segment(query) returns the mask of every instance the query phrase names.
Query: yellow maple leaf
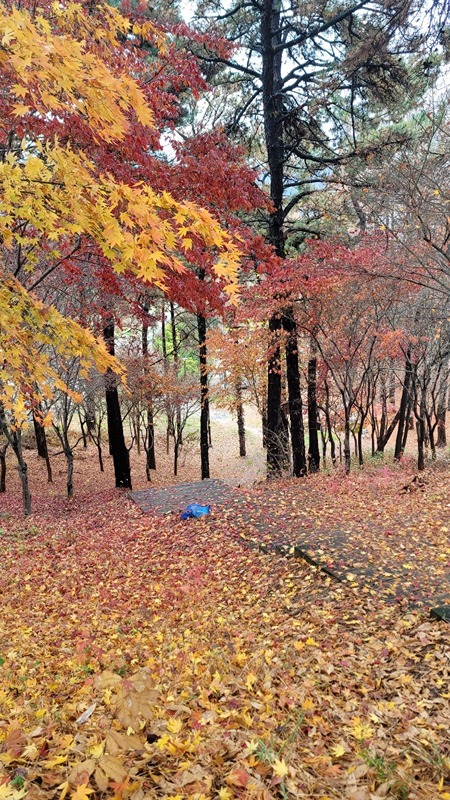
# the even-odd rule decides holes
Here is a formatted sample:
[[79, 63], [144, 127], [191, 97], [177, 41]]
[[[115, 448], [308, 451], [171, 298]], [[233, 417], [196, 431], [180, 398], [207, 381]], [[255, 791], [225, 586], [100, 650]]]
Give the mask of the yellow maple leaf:
[[174, 719], [170, 719], [167, 723], [167, 730], [171, 732], [172, 733], [178, 733], [180, 732], [182, 728], [182, 724], [181, 720], [173, 718]]
[[362, 722], [359, 718], [355, 718], [353, 722], [352, 733], [355, 739], [362, 740], [368, 739], [372, 737], [374, 732], [372, 726], [366, 723]]
[[67, 780], [56, 787], [60, 790], [60, 796], [59, 794], [58, 800], [64, 800], [70, 788], [69, 780], [68, 782]]
[[342, 744], [338, 744], [331, 748], [331, 752], [334, 757], [338, 758], [342, 757], [345, 753], [345, 748]]
[[20, 800], [24, 797], [25, 793], [25, 789], [16, 789], [10, 784], [0, 784], [0, 800]]
[[30, 111], [30, 106], [22, 103], [17, 103], [13, 108], [12, 113], [16, 116], [22, 116], [28, 112]]
[[94, 789], [90, 788], [87, 784], [83, 784], [78, 786], [71, 796], [73, 800], [87, 800], [90, 794], [94, 793]]
[[251, 690], [253, 686], [256, 682], [257, 681], [257, 677], [251, 672], [250, 672], [247, 677], [246, 682], [246, 686], [248, 690]]
[[272, 765], [273, 772], [280, 778], [284, 778], [288, 773], [288, 767], [284, 759], [276, 759]]
[[101, 743], [93, 745], [88, 749], [88, 753], [91, 755], [95, 758], [100, 758], [100, 757], [103, 753], [105, 746], [105, 742], [101, 742]]

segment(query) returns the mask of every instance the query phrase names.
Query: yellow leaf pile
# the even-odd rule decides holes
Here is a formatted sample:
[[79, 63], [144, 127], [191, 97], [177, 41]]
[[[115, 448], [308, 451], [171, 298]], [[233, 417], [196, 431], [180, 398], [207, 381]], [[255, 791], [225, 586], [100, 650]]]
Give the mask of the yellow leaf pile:
[[[415, 611], [406, 611], [370, 593], [355, 593], [351, 585], [336, 582], [301, 561], [258, 553], [245, 547], [234, 509], [223, 509], [200, 522], [150, 516], [111, 492], [92, 493], [87, 484], [82, 496], [71, 505], [70, 514], [50, 499], [52, 519], [45, 506], [33, 519], [34, 528], [24, 532], [19, 510], [2, 519], [2, 549], [0, 639], [0, 796], [13, 800], [17, 791], [39, 800], [69, 797], [129, 800], [272, 800], [408, 798], [434, 800], [450, 792], [448, 673], [448, 627]], [[361, 497], [367, 512], [389, 510], [384, 497], [368, 492]], [[294, 484], [301, 508], [311, 487]], [[338, 501], [341, 514], [351, 514], [351, 495]], [[443, 506], [450, 501], [448, 486], [440, 488]], [[253, 492], [254, 501], [264, 503], [265, 488]], [[424, 513], [434, 513], [433, 500], [421, 498], [428, 506]], [[315, 491], [325, 477], [315, 479]]]

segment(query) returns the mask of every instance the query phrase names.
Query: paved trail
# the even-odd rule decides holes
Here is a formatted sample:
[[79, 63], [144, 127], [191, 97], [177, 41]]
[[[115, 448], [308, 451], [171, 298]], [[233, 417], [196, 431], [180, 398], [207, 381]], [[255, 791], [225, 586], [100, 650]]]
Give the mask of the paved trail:
[[281, 493], [279, 488], [236, 489], [219, 480], [209, 480], [201, 482], [180, 484], [164, 489], [150, 489], [131, 493], [131, 497], [144, 511], [152, 513], [179, 513], [191, 502], [211, 505], [212, 519], [233, 521], [233, 527], [241, 531], [241, 537], [248, 546], [302, 558], [318, 566], [336, 579], [374, 592], [390, 603], [394, 602], [430, 608], [450, 604], [450, 554], [448, 530], [442, 523], [430, 529], [415, 511], [408, 519], [404, 507], [386, 514], [343, 514], [340, 520], [336, 515], [328, 514], [329, 525], [320, 520], [316, 524], [312, 511], [318, 506], [323, 509], [324, 500], [317, 491], [306, 490], [298, 484], [286, 485]]

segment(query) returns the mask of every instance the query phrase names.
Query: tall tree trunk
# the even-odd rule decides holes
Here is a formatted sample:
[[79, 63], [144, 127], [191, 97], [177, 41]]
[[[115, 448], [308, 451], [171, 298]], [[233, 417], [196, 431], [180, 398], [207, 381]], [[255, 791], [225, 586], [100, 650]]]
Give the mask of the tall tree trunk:
[[446, 401], [448, 390], [448, 384], [449, 372], [447, 367], [441, 377], [438, 395], [437, 412], [437, 436], [436, 445], [439, 449], [445, 447], [447, 443], [446, 434]]
[[151, 384], [149, 373], [148, 358], [148, 333], [149, 325], [148, 318], [149, 306], [145, 302], [143, 306], [144, 318], [142, 325], [142, 351], [144, 364], [146, 407], [146, 435], [145, 439], [146, 447], [146, 476], [148, 481], [152, 480], [150, 470], [156, 470], [155, 443], [154, 421]]
[[267, 449], [267, 411], [265, 403], [261, 414], [262, 434], [262, 443], [263, 449]]
[[83, 449], [87, 449], [88, 440], [87, 433], [85, 427], [85, 421], [82, 416], [81, 412], [80, 407], [78, 407], [77, 412], [77, 414], [80, 426], [82, 439], [83, 441]]
[[394, 430], [398, 423], [400, 416], [400, 410], [397, 411], [389, 425], [388, 422], [388, 417], [387, 398], [388, 400], [386, 381], [384, 374], [380, 375], [380, 390], [381, 416], [379, 428], [377, 434], [376, 452], [383, 453], [386, 446]]
[[344, 455], [345, 473], [346, 475], [350, 474], [351, 466], [351, 459], [350, 436], [351, 431], [350, 424], [350, 411], [344, 399], [344, 412], [345, 416], [344, 429]]
[[103, 474], [104, 470], [104, 466], [102, 453], [102, 449], [100, 435], [99, 436], [96, 445], [97, 449], [99, 465], [100, 470]]
[[417, 410], [417, 405], [416, 394], [417, 390], [416, 381], [416, 377], [414, 374], [413, 379], [415, 399], [414, 406], [414, 411], [416, 419], [416, 429], [417, 439], [418, 457], [417, 466], [419, 471], [423, 471], [425, 468], [425, 448], [426, 426], [425, 403], [425, 392], [422, 386], [420, 398], [419, 407]]
[[[117, 377], [109, 368], [105, 380], [105, 388], [108, 431], [110, 450], [113, 459], [116, 487], [132, 489], [129, 452], [126, 446], [125, 441], [117, 385]], [[104, 338], [107, 349], [113, 356], [115, 352], [114, 331], [114, 320], [109, 318], [104, 328]]]
[[174, 444], [174, 464], [173, 471], [174, 477], [177, 477], [178, 473], [179, 452], [180, 450], [180, 442], [176, 435], [175, 437]]
[[[280, 0], [264, 0], [261, 12], [262, 78], [262, 91], [265, 141], [269, 168], [270, 184], [270, 195], [274, 209], [269, 216], [269, 240], [278, 256], [284, 260], [284, 214], [283, 209], [284, 179], [283, 105], [282, 96], [282, 51], [277, 49], [282, 37], [280, 26]], [[288, 333], [286, 356], [288, 390], [291, 419], [291, 438], [293, 458], [293, 471], [295, 475], [304, 474], [306, 467], [302, 429], [300, 384], [298, 370], [298, 360], [296, 328], [292, 310], [288, 309], [281, 318], [276, 314], [269, 320], [269, 329], [275, 336], [282, 326]], [[267, 413], [267, 464], [269, 475], [281, 475], [286, 455], [283, 451], [283, 441], [281, 399], [281, 354], [274, 340], [275, 348], [268, 364]]]
[[407, 429], [407, 411], [411, 390], [412, 367], [411, 358], [411, 347], [408, 347], [405, 362], [405, 372], [399, 412], [399, 419], [396, 440], [394, 458], [398, 460], [401, 458], [404, 449], [403, 440], [405, 428]]
[[92, 392], [88, 392], [86, 397], [85, 404], [85, 419], [87, 427], [88, 434], [95, 432], [96, 428], [96, 411], [94, 394]]
[[425, 405], [426, 428], [431, 452], [431, 457], [433, 461], [436, 460], [436, 448], [435, 431], [435, 427], [432, 422], [432, 418], [430, 412], [429, 414]]
[[73, 495], [73, 482], [74, 460], [74, 454], [66, 435], [64, 435], [65, 440], [64, 447], [64, 454], [66, 459], [67, 473], [66, 486], [67, 492], [67, 496], [72, 499]]
[[361, 422], [358, 428], [357, 435], [357, 440], [358, 460], [359, 466], [363, 466], [364, 462], [363, 449], [363, 423]]
[[197, 322], [199, 342], [200, 387], [201, 408], [200, 415], [200, 445], [201, 467], [201, 476], [202, 480], [210, 478], [208, 425], [209, 417], [209, 406], [208, 385], [207, 362], [206, 329], [206, 319], [201, 313], [197, 313]]
[[33, 422], [38, 455], [45, 460], [47, 472], [47, 479], [48, 483], [52, 483], [53, 479], [52, 476], [52, 471], [48, 448], [47, 438], [44, 426], [40, 424], [33, 415]]
[[318, 437], [318, 420], [317, 397], [317, 355], [315, 342], [311, 338], [310, 349], [310, 357], [308, 361], [308, 426], [309, 436], [308, 461], [309, 471], [313, 473], [319, 471], [320, 467], [320, 455]]
[[394, 365], [392, 363], [389, 378], [389, 399], [390, 403], [395, 404], [396, 381], [396, 377], [394, 369]]
[[405, 422], [404, 429], [401, 446], [401, 453], [403, 454], [406, 448], [407, 440], [409, 431], [414, 429], [412, 413], [412, 400], [411, 396], [408, 402], [405, 417]]
[[389, 425], [386, 429], [383, 437], [380, 436], [380, 433], [377, 437], [377, 452], [383, 453], [386, 446], [394, 430], [397, 425], [400, 418], [400, 410], [396, 412], [394, 417]]
[[329, 440], [330, 442], [330, 453], [332, 461], [333, 466], [336, 466], [336, 452], [335, 443], [334, 439], [330, 413], [330, 392], [328, 382], [325, 380], [324, 384], [325, 388], [325, 416]]
[[241, 458], [246, 456], [245, 420], [242, 396], [242, 384], [240, 380], [238, 380], [235, 386], [236, 400], [237, 422], [239, 446], [239, 454]]
[[27, 517], [31, 512], [32, 508], [31, 503], [31, 496], [28, 479], [28, 468], [23, 456], [21, 431], [15, 431], [13, 434], [12, 446], [18, 462], [18, 470], [22, 488], [22, 493], [24, 513]]
[[302, 402], [300, 386], [297, 329], [292, 309], [289, 313], [285, 313], [283, 318], [284, 328], [288, 334], [288, 339], [286, 345], [286, 373], [288, 389], [292, 458], [292, 468], [294, 477], [300, 477], [305, 475], [307, 471]]
[[21, 482], [23, 506], [25, 516], [31, 514], [32, 507], [31, 502], [31, 496], [28, 479], [28, 470], [27, 465], [23, 457], [21, 430], [14, 431], [9, 428], [5, 413], [4, 408], [0, 403], [0, 430], [12, 447], [17, 459], [19, 476]]
[[37, 452], [39, 457], [45, 460], [47, 458], [48, 452], [45, 428], [33, 415], [33, 421], [36, 444], [37, 448]]
[[319, 429], [322, 448], [322, 459], [324, 466], [326, 465], [327, 443], [327, 435], [323, 425], [320, 425], [320, 429]]
[[268, 364], [267, 418], [266, 423], [267, 463], [269, 477], [281, 474], [284, 458], [281, 427], [281, 353], [279, 345], [275, 344], [281, 329], [281, 319], [279, 315], [273, 315], [269, 322], [269, 329], [274, 337], [271, 353]]
[[6, 493], [6, 473], [7, 469], [6, 462], [6, 452], [9, 445], [8, 440], [5, 444], [0, 447], [0, 493]]
[[[387, 389], [385, 376], [381, 372], [380, 379], [380, 393], [381, 415], [379, 427], [378, 432], [378, 441], [380, 445], [383, 441], [388, 422], [387, 397]], [[379, 448], [379, 453], [383, 451], [384, 447]]]

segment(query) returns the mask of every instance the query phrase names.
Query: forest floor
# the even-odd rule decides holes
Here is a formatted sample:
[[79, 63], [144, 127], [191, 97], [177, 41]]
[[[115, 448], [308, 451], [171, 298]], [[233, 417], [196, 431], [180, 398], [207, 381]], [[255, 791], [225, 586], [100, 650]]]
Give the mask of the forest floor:
[[[125, 493], [112, 489], [110, 462], [104, 475], [97, 474], [94, 451], [79, 452], [73, 500], [64, 499], [64, 462], [57, 459], [54, 484], [46, 484], [34, 453], [29, 454], [35, 513], [24, 521], [11, 461], [7, 494], [0, 497], [1, 591], [0, 644], [0, 798], [43, 800], [114, 798], [121, 800], [286, 800], [297, 798], [364, 800], [379, 798], [450, 800], [450, 647], [448, 623], [428, 617], [434, 596], [433, 575], [445, 584], [450, 574], [450, 481], [444, 461], [425, 473], [423, 486], [416, 485], [412, 463], [373, 465], [348, 477], [321, 474], [301, 481], [262, 482], [241, 491], [241, 500], [200, 520], [181, 521], [178, 513], [163, 515], [144, 513]], [[344, 571], [341, 581], [298, 558], [258, 550], [255, 545], [279, 537], [287, 547], [317, 532], [323, 538], [326, 531], [339, 531], [349, 537], [346, 549], [359, 547], [367, 560], [390, 573], [381, 592], [380, 579], [372, 584], [345, 564], [331, 565]], [[429, 596], [405, 596], [402, 587], [413, 568], [422, 576], [420, 588], [431, 587]], [[392, 542], [405, 555], [398, 579], [393, 578]], [[219, 477], [226, 478], [235, 456], [224, 449]], [[188, 458], [179, 480], [198, 477]], [[246, 483], [244, 466], [236, 482]], [[169, 469], [158, 485], [170, 482]]]

